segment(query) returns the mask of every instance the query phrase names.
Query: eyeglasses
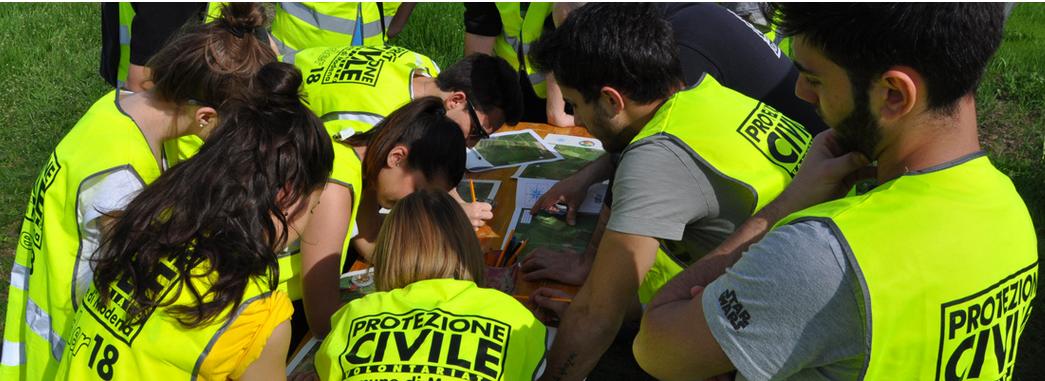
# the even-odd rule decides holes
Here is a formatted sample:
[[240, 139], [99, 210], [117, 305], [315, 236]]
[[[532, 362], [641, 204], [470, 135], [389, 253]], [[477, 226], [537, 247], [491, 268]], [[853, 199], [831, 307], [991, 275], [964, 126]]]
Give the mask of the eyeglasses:
[[476, 138], [476, 140], [482, 140], [490, 137], [490, 134], [486, 130], [481, 124], [477, 114], [474, 108], [469, 99], [466, 99], [466, 107], [469, 114], [471, 124], [470, 129], [469, 138]]

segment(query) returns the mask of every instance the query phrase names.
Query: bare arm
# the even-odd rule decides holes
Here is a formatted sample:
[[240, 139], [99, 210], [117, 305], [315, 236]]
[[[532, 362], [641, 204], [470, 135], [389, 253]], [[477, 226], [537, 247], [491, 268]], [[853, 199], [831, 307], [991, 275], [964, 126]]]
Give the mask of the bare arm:
[[291, 335], [291, 329], [289, 320], [278, 325], [273, 331], [259, 357], [249, 366], [240, 379], [245, 381], [278, 380], [286, 380], [286, 364]]
[[477, 229], [486, 224], [486, 221], [493, 219], [492, 204], [485, 202], [468, 202], [461, 199], [460, 195], [455, 187], [449, 191], [449, 195], [455, 200], [457, 201], [464, 211], [472, 224], [473, 228]]
[[467, 56], [474, 53], [480, 53], [489, 55], [493, 55], [493, 49], [496, 37], [485, 36], [469, 33], [465, 33], [464, 50], [464, 55]]
[[546, 96], [546, 114], [548, 123], [557, 126], [565, 127], [575, 125], [575, 123], [573, 115], [567, 114], [565, 110], [565, 103], [561, 91], [553, 74], [550, 72], [545, 74], [546, 78], [545, 80], [547, 89]]
[[610, 345], [622, 322], [630, 301], [634, 298], [645, 273], [651, 268], [655, 258], [658, 244], [654, 238], [607, 231], [600, 244], [601, 252], [596, 256], [592, 272], [567, 310], [559, 327], [559, 333], [548, 357], [548, 368], [541, 380], [581, 380], [593, 369], [600, 357]]
[[329, 182], [321, 195], [320, 206], [314, 209], [312, 218], [300, 240], [302, 268], [302, 278], [303, 304], [310, 329], [315, 337], [322, 338], [330, 331], [330, 317], [340, 307], [339, 290], [340, 259], [344, 242], [348, 233], [353, 202], [351, 189], [337, 183]]
[[414, 2], [402, 2], [400, 5], [395, 15], [388, 26], [386, 34], [388, 39], [393, 38], [401, 32], [409, 19], [416, 5]]
[[358, 235], [351, 240], [351, 244], [356, 251], [365, 261], [370, 262], [377, 238], [383, 219], [379, 212], [380, 207], [376, 200], [376, 196], [371, 192], [364, 192], [360, 203], [356, 222], [358, 231]]
[[734, 367], [713, 336], [704, 317], [704, 311], [699, 290], [691, 299], [675, 301], [664, 305], [656, 311], [649, 311], [644, 315], [640, 331], [633, 344], [633, 351], [637, 361], [646, 372], [661, 380], [700, 380], [731, 371]]
[[827, 130], [816, 137], [804, 162], [794, 180], [779, 196], [750, 218], [718, 247], [674, 278], [655, 296], [648, 306], [647, 311], [655, 309], [658, 305], [672, 301], [690, 298], [690, 289], [696, 286], [706, 286], [740, 258], [741, 254], [753, 243], [759, 241], [769, 229], [781, 219], [794, 212], [828, 200], [840, 197], [858, 180], [866, 174], [867, 159], [859, 154], [842, 151], [831, 130]]
[[151, 71], [145, 66], [130, 64], [128, 69], [127, 80], [124, 87], [129, 91], [136, 92], [146, 91], [152, 87], [152, 83], [150, 76]]

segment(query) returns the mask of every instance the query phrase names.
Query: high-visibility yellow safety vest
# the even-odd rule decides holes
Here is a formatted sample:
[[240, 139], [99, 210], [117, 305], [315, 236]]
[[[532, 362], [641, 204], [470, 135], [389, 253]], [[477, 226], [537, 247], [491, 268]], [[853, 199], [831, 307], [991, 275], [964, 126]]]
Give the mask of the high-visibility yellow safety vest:
[[[647, 124], [633, 139], [629, 147], [653, 136], [665, 136], [688, 151], [696, 161], [706, 166], [723, 178], [736, 185], [736, 189], [750, 200], [749, 209], [743, 212], [750, 217], [782, 192], [792, 179], [805, 156], [813, 136], [801, 125], [770, 106], [721, 85], [711, 75], [705, 75], [699, 83], [691, 88], [677, 93], [666, 101]], [[661, 250], [659, 257], [649, 275], [645, 277], [640, 293], [644, 302], [685, 266], [700, 258], [691, 258]], [[664, 254], [670, 254], [677, 265], [673, 266]]]
[[438, 76], [439, 68], [431, 58], [398, 46], [345, 46], [307, 49], [281, 56], [283, 62], [292, 64], [302, 72], [303, 82], [301, 90], [303, 102], [325, 123], [332, 136], [349, 127], [357, 133], [368, 131], [385, 117], [413, 99], [412, 79], [415, 75]]
[[476, 380], [494, 381], [505, 380], [532, 380], [535, 372], [543, 359], [546, 346], [546, 328], [525, 307], [512, 297], [497, 290], [478, 287], [474, 282], [450, 279], [433, 279], [415, 282], [402, 289], [375, 293], [353, 301], [341, 308], [332, 318], [332, 328], [316, 355], [315, 363], [319, 376], [325, 380], [361, 380], [389, 378], [405, 379]]
[[[303, 102], [322, 120], [334, 143], [335, 159], [329, 181], [349, 188], [354, 196], [349, 228], [342, 246], [340, 264], [343, 269], [350, 238], [356, 234], [355, 222], [362, 193], [362, 162], [353, 149], [342, 142], [354, 134], [368, 131], [385, 117], [412, 99], [412, 76], [419, 72], [428, 75], [437, 75], [440, 68], [429, 58], [401, 47], [387, 46], [348, 46], [337, 48], [310, 48], [282, 56], [281, 61], [295, 65], [302, 71], [304, 78], [301, 91]], [[280, 289], [286, 291], [292, 300], [299, 300], [302, 296], [300, 275], [302, 270], [299, 245], [294, 244], [280, 256]]]
[[779, 48], [781, 53], [789, 57], [793, 57], [791, 45], [791, 37], [786, 37], [781, 33], [779, 31], [775, 24], [771, 25], [771, 26], [769, 31], [765, 33], [765, 37]]
[[130, 55], [129, 52], [131, 36], [131, 28], [135, 12], [131, 4], [127, 2], [120, 2], [118, 5], [119, 40], [120, 50], [120, 59], [118, 63], [117, 80], [117, 89], [125, 87], [128, 76], [130, 63], [129, 60]]
[[[494, 54], [504, 59], [517, 71], [525, 72], [537, 96], [541, 98], [546, 98], [547, 90], [544, 74], [533, 69], [529, 57], [530, 45], [541, 36], [546, 19], [551, 15], [553, 3], [544, 2], [531, 2], [524, 14], [518, 2], [497, 2], [496, 6], [499, 12], [502, 25], [503, 33], [496, 38], [494, 46]], [[523, 57], [522, 65], [519, 60], [520, 53]]]
[[91, 182], [115, 171], [131, 169], [145, 186], [160, 176], [161, 170], [144, 136], [133, 120], [121, 111], [116, 103], [116, 91], [112, 91], [97, 101], [58, 144], [34, 185], [24, 217], [10, 280], [0, 377], [4, 380], [53, 380], [63, 349], [69, 344], [68, 331], [82, 295], [75, 285], [88, 280], [74, 278], [90, 253], [81, 252], [81, 198], [84, 191], [92, 191]]
[[851, 262], [858, 265], [857, 275], [863, 288], [869, 350], [864, 380], [901, 380], [1011, 379], [1020, 335], [1026, 326], [1038, 280], [1036, 237], [1028, 211], [1009, 178], [997, 170], [982, 152], [934, 169], [905, 174], [862, 195], [847, 197], [803, 210], [780, 221], [777, 226], [813, 219], [827, 223], [836, 233]]
[[[238, 310], [232, 311], [231, 305], [216, 319], [208, 324], [193, 328], [185, 328], [165, 307], [152, 311], [143, 324], [130, 325], [127, 310], [133, 299], [129, 299], [130, 293], [119, 281], [110, 285], [111, 301], [102, 304], [97, 289], [92, 285], [85, 297], [83, 307], [77, 314], [75, 324], [70, 334], [70, 340], [64, 352], [59, 375], [60, 379], [75, 380], [126, 380], [163, 378], [177, 380], [196, 380], [202, 365], [211, 348], [228, 326], [253, 302], [271, 295], [265, 277], [257, 277], [248, 282]], [[167, 271], [158, 275], [157, 294], [164, 300], [175, 299], [174, 305], [190, 305], [194, 302], [190, 292], [183, 288], [179, 294], [177, 283], [182, 276], [169, 261], [163, 261]], [[211, 279], [193, 279], [198, 290], [207, 290], [216, 279], [216, 275]]]
[[281, 53], [285, 54], [308, 48], [326, 46], [347, 46], [353, 44], [353, 36], [356, 28], [357, 16], [362, 18], [362, 45], [379, 46], [387, 41], [386, 31], [399, 7], [400, 2], [355, 2], [333, 3], [306, 2], [277, 3], [271, 30], [272, 35]]

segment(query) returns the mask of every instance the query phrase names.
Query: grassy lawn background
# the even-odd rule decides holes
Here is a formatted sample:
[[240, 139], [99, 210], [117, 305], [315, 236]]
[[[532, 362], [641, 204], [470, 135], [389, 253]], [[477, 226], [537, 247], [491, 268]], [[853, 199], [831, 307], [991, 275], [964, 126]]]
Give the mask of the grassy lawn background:
[[[0, 135], [0, 327], [2, 331], [10, 269], [28, 194], [38, 172], [55, 145], [91, 104], [110, 89], [97, 73], [100, 50], [100, 17], [98, 4], [20, 4], [0, 3], [0, 124], [6, 131]], [[1045, 8], [1044, 4], [1018, 4], [1009, 20], [1003, 44], [984, 78], [978, 94], [981, 141], [998, 167], [1011, 177], [1030, 210], [1039, 234], [1039, 249], [1042, 245], [1045, 222], [1045, 116]], [[444, 69], [462, 55], [463, 48], [463, 7], [459, 4], [418, 4], [403, 33], [391, 42], [429, 55]], [[1017, 370], [1017, 380], [1045, 379], [1045, 297], [1035, 301], [1035, 310], [1022, 339]]]

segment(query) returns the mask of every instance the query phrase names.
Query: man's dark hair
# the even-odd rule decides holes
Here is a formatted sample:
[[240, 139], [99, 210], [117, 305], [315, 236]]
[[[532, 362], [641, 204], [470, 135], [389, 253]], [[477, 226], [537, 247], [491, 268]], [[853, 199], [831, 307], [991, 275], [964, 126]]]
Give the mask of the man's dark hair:
[[894, 66], [908, 66], [919, 72], [925, 79], [928, 90], [929, 109], [951, 114], [958, 99], [975, 90], [989, 60], [1000, 44], [1004, 21], [1003, 4], [999, 3], [844, 3], [819, 4], [777, 3], [769, 6], [766, 12], [786, 35], [801, 35], [809, 44], [822, 50], [825, 56], [847, 71], [856, 99], [866, 99], [871, 80]]
[[544, 34], [531, 48], [530, 55], [532, 64], [541, 71], [554, 73], [557, 81], [578, 91], [588, 103], [595, 100], [603, 86], [610, 86], [636, 102], [647, 103], [668, 97], [682, 82], [682, 73], [675, 41], [671, 27], [654, 4], [616, 3], [590, 3], [570, 13], [562, 25], [552, 32]]
[[489, 113], [495, 109], [500, 109], [504, 113], [505, 123], [509, 125], [517, 124], [522, 117], [523, 109], [522, 92], [519, 82], [518, 74], [504, 59], [483, 54], [472, 54], [458, 61], [439, 74], [436, 79], [436, 83], [441, 91], [464, 91], [477, 109], [485, 113]]

